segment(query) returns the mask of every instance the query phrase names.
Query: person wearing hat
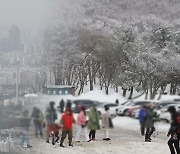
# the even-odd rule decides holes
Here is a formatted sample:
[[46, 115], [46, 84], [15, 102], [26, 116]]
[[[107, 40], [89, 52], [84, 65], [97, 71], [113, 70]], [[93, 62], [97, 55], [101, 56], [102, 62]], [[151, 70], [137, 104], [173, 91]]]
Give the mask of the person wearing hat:
[[60, 147], [64, 147], [63, 143], [67, 135], [68, 135], [69, 145], [69, 146], [73, 146], [72, 142], [73, 132], [73, 123], [75, 123], [75, 121], [72, 110], [70, 108], [66, 108], [66, 110], [64, 114], [63, 114], [60, 122], [62, 125], [62, 133], [60, 143]]
[[48, 107], [46, 109], [45, 115], [47, 127], [46, 130], [46, 142], [49, 143], [50, 129], [49, 130], [50, 126], [51, 126], [55, 124], [55, 120], [57, 119], [57, 115], [55, 107], [54, 108], [55, 102], [50, 102]]
[[171, 115], [171, 119], [172, 119], [171, 125], [169, 131], [167, 135], [168, 137], [171, 136], [171, 137], [168, 142], [168, 145], [171, 152], [171, 154], [175, 154], [175, 150], [177, 154], [180, 154], [180, 150], [179, 145], [180, 136], [178, 130], [178, 124], [177, 120], [178, 114], [174, 106], [170, 106], [168, 109], [168, 111]]
[[88, 136], [87, 123], [86, 112], [86, 108], [83, 106], [81, 106], [81, 111], [78, 116], [77, 119], [77, 128], [76, 139], [75, 137], [76, 142], [80, 142], [80, 136], [82, 131], [84, 131], [85, 137], [87, 142], [90, 142], [90, 140]]
[[109, 141], [110, 140], [109, 135], [109, 129], [113, 128], [112, 118], [111, 117], [109, 111], [109, 107], [106, 105], [104, 106], [105, 112], [106, 113], [102, 114], [102, 127], [104, 131], [104, 139], [103, 140]]
[[155, 131], [154, 122], [155, 115], [154, 110], [154, 105], [155, 104], [151, 103], [147, 105], [147, 111], [145, 123], [146, 132], [145, 137], [145, 142], [151, 142], [152, 138], [151, 140], [151, 136], [154, 132]]
[[96, 130], [100, 129], [99, 114], [96, 108], [96, 104], [92, 104], [94, 105], [90, 108], [89, 113], [88, 128], [90, 130], [89, 137], [90, 140], [95, 140]]

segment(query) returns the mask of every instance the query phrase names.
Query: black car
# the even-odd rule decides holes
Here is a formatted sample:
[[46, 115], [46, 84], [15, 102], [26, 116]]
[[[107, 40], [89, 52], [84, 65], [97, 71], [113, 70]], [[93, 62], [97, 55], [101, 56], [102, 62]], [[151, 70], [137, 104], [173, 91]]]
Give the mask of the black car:
[[75, 113], [79, 113], [81, 110], [81, 106], [83, 106], [87, 109], [91, 108], [93, 104], [99, 105], [100, 103], [96, 101], [88, 100], [76, 100], [72, 102], [72, 109], [74, 112]]

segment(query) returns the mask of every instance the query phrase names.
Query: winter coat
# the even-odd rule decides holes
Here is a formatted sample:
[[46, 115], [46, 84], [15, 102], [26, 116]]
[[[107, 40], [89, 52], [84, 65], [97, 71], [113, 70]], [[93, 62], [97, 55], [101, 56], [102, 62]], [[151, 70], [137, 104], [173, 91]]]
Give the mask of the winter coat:
[[48, 125], [51, 124], [53, 124], [57, 118], [56, 108], [55, 110], [55, 108], [51, 108], [50, 106], [46, 109], [45, 118], [46, 116], [46, 121]]
[[71, 108], [72, 104], [71, 101], [68, 101], [66, 105], [66, 108]]
[[146, 109], [141, 109], [139, 112], [139, 119], [140, 123], [142, 123], [146, 121], [147, 111]]
[[44, 119], [43, 113], [38, 109], [34, 109], [32, 113], [31, 117], [34, 118], [34, 122], [35, 124], [38, 123], [42, 123]]
[[19, 127], [24, 130], [29, 130], [30, 124], [31, 119], [29, 117], [25, 117], [23, 116], [19, 118]]
[[77, 121], [77, 125], [87, 126], [86, 125], [86, 120], [87, 122], [86, 115], [85, 116], [84, 111], [81, 111], [78, 116]]
[[154, 121], [155, 113], [153, 112], [153, 108], [149, 108], [148, 110], [147, 108], [147, 114], [146, 118], [145, 125], [146, 128], [150, 128], [154, 127]]
[[42, 112], [40, 110], [39, 114], [38, 121], [42, 123], [44, 120], [44, 116]]
[[70, 131], [72, 130], [73, 123], [75, 123], [74, 116], [73, 118], [73, 114], [72, 112], [69, 116], [66, 112], [62, 115], [61, 122], [59, 123], [63, 124], [63, 130]]
[[96, 130], [100, 129], [99, 114], [97, 110], [98, 109], [96, 109], [93, 107], [92, 106], [89, 112], [88, 129], [89, 128], [91, 130]]
[[173, 113], [173, 115], [171, 116], [171, 120], [172, 120], [170, 128], [168, 134], [171, 135], [178, 134], [178, 126], [177, 119], [178, 113], [177, 112]]
[[61, 100], [59, 104], [59, 107], [62, 109], [64, 109], [64, 104], [65, 104], [63, 100]]
[[[101, 118], [102, 122], [102, 128], [106, 129], [113, 128], [111, 127], [110, 126], [110, 119], [111, 117], [108, 111], [105, 112], [107, 113], [102, 114], [102, 120]], [[112, 120], [112, 119], [111, 118], [111, 120]]]

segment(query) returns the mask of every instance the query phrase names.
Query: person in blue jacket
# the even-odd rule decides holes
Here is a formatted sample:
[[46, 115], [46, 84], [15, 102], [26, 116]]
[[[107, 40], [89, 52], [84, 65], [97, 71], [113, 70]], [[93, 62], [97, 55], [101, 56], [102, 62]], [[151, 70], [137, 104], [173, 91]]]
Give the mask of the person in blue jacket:
[[141, 135], [144, 136], [145, 134], [145, 127], [147, 114], [147, 110], [146, 106], [144, 106], [140, 109], [139, 114], [139, 119], [141, 130]]

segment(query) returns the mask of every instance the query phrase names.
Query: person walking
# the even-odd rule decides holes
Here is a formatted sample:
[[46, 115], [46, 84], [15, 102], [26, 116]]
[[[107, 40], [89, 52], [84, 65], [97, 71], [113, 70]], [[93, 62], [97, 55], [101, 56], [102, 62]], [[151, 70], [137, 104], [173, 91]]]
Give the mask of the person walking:
[[141, 135], [144, 136], [145, 130], [145, 126], [147, 114], [147, 110], [146, 106], [144, 106], [140, 109], [139, 114], [139, 118], [141, 133]]
[[109, 107], [105, 105], [104, 107], [105, 111], [104, 115], [103, 113], [102, 116], [102, 127], [104, 130], [104, 139], [103, 140], [109, 141], [110, 140], [109, 135], [109, 130], [114, 127], [112, 121], [112, 119], [109, 113]]
[[90, 142], [90, 140], [88, 136], [87, 123], [86, 112], [86, 108], [83, 106], [81, 106], [81, 111], [78, 116], [77, 121], [77, 131], [75, 139], [76, 142], [80, 142], [80, 136], [82, 131], [84, 131], [85, 137], [87, 142]]
[[89, 115], [88, 126], [89, 131], [90, 129], [89, 138], [91, 140], [95, 140], [96, 132], [96, 130], [100, 129], [99, 114], [96, 108], [96, 106], [94, 103], [93, 105], [90, 109], [89, 113], [88, 117]]
[[168, 109], [168, 111], [171, 115], [171, 119], [172, 119], [171, 125], [169, 131], [167, 135], [168, 137], [171, 136], [168, 142], [168, 144], [171, 154], [175, 154], [175, 150], [177, 154], [180, 154], [180, 149], [179, 144], [180, 136], [179, 132], [178, 123], [177, 118], [178, 120], [178, 114], [174, 106], [170, 106]]
[[30, 122], [31, 120], [29, 116], [29, 112], [26, 110], [24, 111], [23, 111], [22, 115], [19, 120], [21, 121], [19, 121], [21, 133], [21, 141], [20, 145], [24, 148], [31, 148], [32, 146], [30, 145], [30, 141], [29, 132]]
[[63, 113], [64, 112], [64, 108], [65, 104], [63, 99], [62, 99], [59, 104], [60, 109], [60, 113]]
[[152, 133], [153, 134], [155, 130], [154, 123], [155, 114], [154, 111], [153, 104], [149, 104], [149, 106], [147, 106], [147, 112], [145, 124], [146, 131], [145, 138], [145, 142], [151, 142], [152, 139], [151, 138]]
[[71, 100], [67, 100], [66, 108], [70, 108], [71, 110], [72, 104]]
[[66, 110], [64, 114], [63, 114], [61, 119], [60, 124], [62, 124], [62, 133], [60, 143], [60, 147], [64, 147], [63, 143], [67, 135], [68, 135], [69, 145], [70, 146], [74, 147], [73, 146], [72, 141], [73, 133], [73, 129], [72, 131], [73, 127], [73, 123], [75, 123], [75, 121], [72, 110], [70, 108], [66, 108]]
[[119, 105], [119, 101], [120, 100], [116, 99], [115, 104]]
[[42, 125], [44, 118], [43, 114], [40, 110], [39, 108], [35, 107], [34, 106], [33, 111], [31, 117], [32, 119], [33, 117], [33, 120], [35, 128], [35, 136], [38, 137], [38, 132], [39, 132], [41, 137], [43, 137], [42, 129]]
[[57, 115], [55, 107], [54, 108], [55, 102], [50, 102], [47, 108], [46, 109], [45, 115], [46, 121], [46, 142], [49, 143], [50, 130], [50, 126], [51, 128], [53, 124], [54, 127], [55, 123], [56, 118], [57, 120]]

